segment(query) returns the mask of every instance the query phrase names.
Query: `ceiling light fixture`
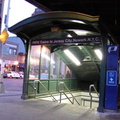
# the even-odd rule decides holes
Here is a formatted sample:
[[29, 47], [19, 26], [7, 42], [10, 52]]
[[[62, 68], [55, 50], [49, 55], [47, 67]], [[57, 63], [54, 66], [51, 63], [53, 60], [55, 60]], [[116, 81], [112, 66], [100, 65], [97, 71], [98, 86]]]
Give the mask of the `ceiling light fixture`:
[[102, 58], [103, 56], [101, 51], [99, 50], [101, 49], [95, 49], [94, 51], [100, 60], [102, 60]]
[[78, 35], [86, 35], [92, 33], [89, 31], [82, 30], [72, 29], [67, 30], [69, 31], [73, 31]]
[[80, 61], [67, 49], [65, 50], [64, 51], [64, 52], [76, 65], [79, 66], [81, 65]]
[[73, 37], [69, 34], [68, 33], [67, 37], [71, 38]]
[[72, 22], [74, 22], [82, 24], [87, 24], [85, 22], [78, 20], [72, 20]]

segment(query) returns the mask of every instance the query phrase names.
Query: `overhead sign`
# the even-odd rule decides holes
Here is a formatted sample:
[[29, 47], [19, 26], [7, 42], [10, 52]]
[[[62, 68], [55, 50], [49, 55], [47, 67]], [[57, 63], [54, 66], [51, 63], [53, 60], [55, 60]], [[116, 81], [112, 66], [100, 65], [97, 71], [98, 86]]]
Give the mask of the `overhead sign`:
[[100, 43], [102, 39], [101, 36], [82, 36], [78, 38], [72, 38], [60, 39], [56, 39], [42, 40], [36, 40], [32, 41], [32, 43], [30, 44], [35, 45], [39, 45], [54, 44], [64, 44], [69, 43], [67, 44], [76, 43]]
[[113, 71], [109, 70], [111, 71], [107, 71], [107, 81], [106, 82], [108, 83], [105, 83], [109, 86], [116, 86], [117, 84], [117, 71]]

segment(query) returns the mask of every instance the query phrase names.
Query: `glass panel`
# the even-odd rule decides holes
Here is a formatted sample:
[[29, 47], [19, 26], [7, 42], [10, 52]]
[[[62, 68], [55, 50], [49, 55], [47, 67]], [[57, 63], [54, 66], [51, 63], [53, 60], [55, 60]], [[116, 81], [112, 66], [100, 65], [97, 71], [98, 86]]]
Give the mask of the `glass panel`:
[[47, 47], [43, 46], [42, 48], [41, 61], [41, 79], [49, 79], [49, 71], [50, 67], [49, 69], [50, 65], [50, 51]]
[[40, 52], [41, 46], [39, 45], [35, 46], [32, 46], [31, 49], [30, 62], [30, 66], [29, 79], [34, 79], [32, 78], [36, 79], [34, 78], [38, 79], [39, 69], [39, 64]]
[[72, 78], [72, 73], [70, 69], [66, 66], [66, 78]]
[[60, 73], [59, 77], [63, 79], [65, 79], [65, 69], [66, 65], [65, 64], [61, 59], [60, 64]]
[[60, 60], [58, 56], [54, 53], [52, 53], [51, 56], [51, 65], [50, 78], [53, 79], [60, 77], [58, 76], [59, 70], [59, 60]]
[[76, 79], [76, 75], [72, 72], [72, 79]]

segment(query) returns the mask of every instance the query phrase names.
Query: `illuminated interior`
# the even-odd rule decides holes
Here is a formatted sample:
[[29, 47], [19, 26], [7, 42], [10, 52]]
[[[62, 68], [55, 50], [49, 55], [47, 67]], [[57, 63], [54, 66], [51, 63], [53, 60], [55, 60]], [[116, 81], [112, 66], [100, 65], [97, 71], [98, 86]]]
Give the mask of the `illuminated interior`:
[[[45, 46], [37, 45], [32, 45], [31, 51], [30, 62], [30, 75], [33, 75], [32, 78], [28, 78], [31, 79], [57, 79], [76, 78], [82, 80], [80, 81], [85, 81], [88, 79], [93, 81], [98, 79], [99, 81], [99, 69], [102, 57], [102, 53], [98, 50], [97, 49], [97, 54], [93, 48], [95, 47], [93, 46], [88, 45], [86, 46], [74, 45], [68, 46], [63, 46], [59, 49], [54, 52], [51, 53], [49, 47]], [[67, 47], [67, 50], [66, 48]], [[36, 51], [38, 52], [35, 52]], [[90, 76], [92, 77], [89, 77]]]

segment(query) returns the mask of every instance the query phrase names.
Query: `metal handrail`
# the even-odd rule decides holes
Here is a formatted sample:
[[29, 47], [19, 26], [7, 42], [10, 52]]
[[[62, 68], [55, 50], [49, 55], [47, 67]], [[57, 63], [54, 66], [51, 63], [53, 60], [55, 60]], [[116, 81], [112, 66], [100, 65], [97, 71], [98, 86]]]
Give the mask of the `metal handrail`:
[[34, 80], [34, 89], [36, 90], [35, 95], [36, 97], [37, 92], [36, 83], [35, 85], [36, 82], [41, 84], [42, 86], [49, 94], [53, 99], [53, 101], [57, 101], [55, 98], [49, 91], [42, 83], [40, 80]]
[[[36, 88], [36, 87], [32, 85], [29, 83], [28, 83], [32, 88], [32, 89], [36, 90]], [[36, 91], [35, 92], [35, 98], [36, 96]]]
[[[78, 104], [79, 106], [80, 104], [77, 100], [73, 95], [66, 85], [65, 84], [64, 82], [59, 82], [58, 85], [58, 91], [60, 94], [60, 102], [61, 104], [62, 96], [62, 92], [73, 105], [74, 103], [74, 99]], [[71, 95], [73, 99], [73, 101], [70, 100], [70, 99], [62, 88], [62, 84], [64, 86]]]
[[96, 89], [94, 85], [95, 84], [91, 84], [89, 87], [89, 91], [90, 99], [90, 108], [92, 108], [92, 99], [93, 97], [91, 92], [92, 88], [93, 88], [99, 98], [99, 94]]
[[34, 80], [33, 89], [34, 87], [35, 93], [35, 97], [36, 99], [37, 91], [36, 83], [38, 83], [38, 80]]

